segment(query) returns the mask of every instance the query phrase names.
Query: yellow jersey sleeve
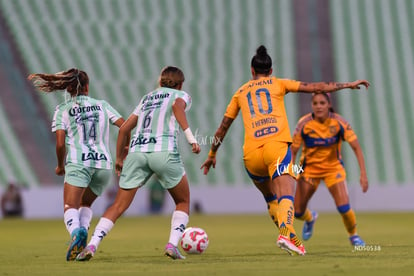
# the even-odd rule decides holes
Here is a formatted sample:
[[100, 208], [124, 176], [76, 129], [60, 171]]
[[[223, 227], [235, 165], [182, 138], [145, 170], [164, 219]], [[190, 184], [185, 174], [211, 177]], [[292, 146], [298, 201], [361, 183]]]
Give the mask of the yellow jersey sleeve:
[[312, 114], [310, 113], [300, 118], [296, 126], [295, 130], [293, 134], [292, 140], [292, 148], [299, 149], [303, 142], [302, 132], [304, 127], [306, 123], [312, 120]]
[[299, 149], [303, 141], [302, 136], [301, 138], [301, 133], [299, 132], [294, 132], [293, 136], [292, 141], [291, 147], [297, 149]]
[[348, 142], [348, 143], [352, 142], [357, 139], [357, 135], [356, 135], [348, 121], [346, 121], [343, 117], [338, 114], [335, 113], [334, 117], [338, 122], [340, 124], [342, 131], [343, 129], [342, 138], [343, 140]]
[[240, 109], [240, 107], [238, 99], [238, 94], [239, 96], [238, 90], [233, 96], [229, 104], [228, 105], [225, 113], [224, 116], [234, 119], [236, 118]]
[[283, 84], [285, 88], [285, 94], [286, 94], [290, 92], [297, 92], [299, 91], [299, 87], [301, 82], [296, 80], [286, 79], [280, 79], [280, 80]]

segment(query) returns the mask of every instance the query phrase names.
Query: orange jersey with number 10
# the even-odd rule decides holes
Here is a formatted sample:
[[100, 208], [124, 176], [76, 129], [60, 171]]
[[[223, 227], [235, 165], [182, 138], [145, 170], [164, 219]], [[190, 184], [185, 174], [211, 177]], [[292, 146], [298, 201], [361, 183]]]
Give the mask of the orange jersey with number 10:
[[291, 134], [285, 109], [284, 100], [284, 96], [289, 92], [297, 92], [299, 88], [300, 82], [298, 81], [286, 79], [279, 79], [273, 76], [268, 76], [247, 82], [235, 92], [226, 110], [225, 116], [234, 119], [236, 118], [241, 108], [245, 132], [244, 145], [243, 149], [245, 155], [255, 149], [260, 147], [269, 141], [292, 142]]

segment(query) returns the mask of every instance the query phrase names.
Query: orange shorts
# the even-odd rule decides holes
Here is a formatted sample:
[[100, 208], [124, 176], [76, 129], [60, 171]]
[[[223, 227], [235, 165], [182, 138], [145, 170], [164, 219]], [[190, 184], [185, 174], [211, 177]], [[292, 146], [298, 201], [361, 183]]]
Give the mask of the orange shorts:
[[243, 159], [247, 172], [251, 179], [262, 182], [268, 179], [273, 179], [283, 174], [289, 174], [295, 177], [291, 160], [291, 154], [290, 145], [285, 142], [272, 141], [265, 144], [259, 148], [246, 154]]
[[326, 187], [329, 188], [334, 185], [338, 183], [342, 182], [346, 180], [346, 174], [345, 169], [341, 166], [336, 169], [332, 171], [322, 173], [317, 175], [313, 173], [312, 174], [308, 173], [307, 172], [307, 168], [305, 168], [303, 173], [299, 176], [299, 178], [304, 180], [312, 185], [318, 187], [319, 184], [321, 180], [325, 182]]

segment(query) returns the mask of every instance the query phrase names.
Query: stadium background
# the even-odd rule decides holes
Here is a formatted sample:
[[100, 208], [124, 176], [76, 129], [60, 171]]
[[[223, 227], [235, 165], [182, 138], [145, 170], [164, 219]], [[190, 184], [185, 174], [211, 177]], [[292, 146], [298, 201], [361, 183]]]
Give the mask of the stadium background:
[[[345, 91], [334, 94], [335, 109], [346, 118], [355, 129], [365, 154], [370, 187], [368, 194], [362, 194], [359, 185], [359, 172], [356, 160], [349, 145], [344, 145], [343, 156], [347, 170], [351, 202], [357, 210], [414, 210], [414, 204], [408, 200], [414, 192], [414, 148], [411, 144], [414, 138], [413, 112], [414, 98], [410, 85], [414, 74], [414, 3], [409, 0], [292, 0], [75, 0], [0, 0], [0, 100], [0, 189], [4, 189], [9, 181], [16, 181], [25, 187], [24, 192], [26, 216], [32, 217], [61, 215], [61, 197], [62, 179], [54, 175], [55, 162], [54, 138], [50, 130], [50, 122], [55, 106], [64, 99], [63, 92], [47, 95], [37, 93], [24, 77], [33, 72], [57, 72], [74, 66], [85, 70], [90, 76], [90, 96], [108, 100], [125, 118], [129, 115], [143, 94], [155, 87], [160, 69], [166, 65], [175, 65], [182, 68], [187, 78], [183, 88], [193, 96], [193, 105], [188, 116], [193, 130], [202, 143], [202, 152], [199, 157], [192, 155], [187, 147], [183, 147], [181, 152], [192, 187], [192, 199], [201, 203], [206, 212], [248, 212], [263, 211], [264, 206], [259, 194], [251, 185], [242, 164], [243, 131], [240, 118], [233, 125], [218, 155], [218, 167], [206, 178], [199, 169], [209, 149], [209, 141], [220, 121], [233, 92], [250, 77], [250, 60], [259, 44], [265, 44], [273, 58], [275, 75], [305, 81], [348, 81], [365, 78], [372, 82], [369, 91]], [[310, 111], [309, 96], [291, 94], [286, 97], [287, 110], [292, 132], [299, 117]], [[334, 210], [333, 203], [323, 186], [312, 203], [317, 210]], [[145, 213], [147, 198], [145, 188], [130, 209], [131, 214]], [[103, 198], [95, 207], [98, 214], [106, 204]], [[111, 144], [114, 149], [117, 131], [114, 127], [111, 136]]]

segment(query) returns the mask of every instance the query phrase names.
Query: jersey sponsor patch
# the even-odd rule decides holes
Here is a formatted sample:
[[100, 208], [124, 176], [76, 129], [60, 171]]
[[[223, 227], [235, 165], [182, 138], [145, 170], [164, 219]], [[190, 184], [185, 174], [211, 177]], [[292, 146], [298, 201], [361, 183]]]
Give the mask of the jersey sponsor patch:
[[98, 161], [102, 160], [106, 160], [107, 161], [108, 159], [105, 154], [101, 153], [94, 152], [93, 152], [86, 153], [82, 153], [82, 161], [93, 160]]
[[130, 146], [131, 148], [137, 145], [154, 144], [158, 143], [157, 142], [156, 138], [154, 137], [145, 138], [145, 137], [141, 135], [135, 139], [132, 140]]
[[278, 128], [274, 126], [270, 126], [272, 127], [263, 128], [259, 130], [255, 131], [254, 135], [256, 138], [272, 134], [276, 133], [278, 130]]

